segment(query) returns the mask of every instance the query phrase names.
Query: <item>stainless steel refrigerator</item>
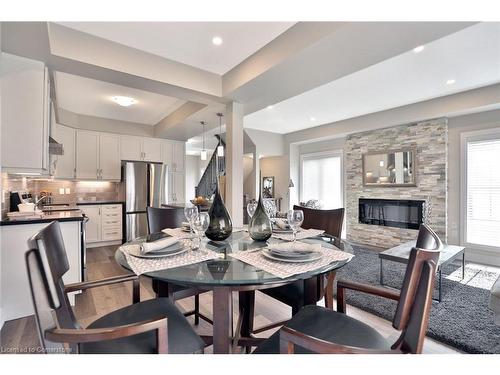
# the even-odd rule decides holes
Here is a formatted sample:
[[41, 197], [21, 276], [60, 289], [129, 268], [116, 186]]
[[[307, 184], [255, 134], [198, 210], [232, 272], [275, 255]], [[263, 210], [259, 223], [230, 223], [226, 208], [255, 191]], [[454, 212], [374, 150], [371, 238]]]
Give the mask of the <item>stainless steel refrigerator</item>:
[[148, 206], [157, 207], [167, 203], [168, 191], [168, 173], [167, 166], [159, 163], [133, 162], [123, 162], [122, 167], [123, 175], [126, 191], [126, 240], [130, 241], [140, 236], [148, 234], [147, 221], [147, 215], [146, 210]]

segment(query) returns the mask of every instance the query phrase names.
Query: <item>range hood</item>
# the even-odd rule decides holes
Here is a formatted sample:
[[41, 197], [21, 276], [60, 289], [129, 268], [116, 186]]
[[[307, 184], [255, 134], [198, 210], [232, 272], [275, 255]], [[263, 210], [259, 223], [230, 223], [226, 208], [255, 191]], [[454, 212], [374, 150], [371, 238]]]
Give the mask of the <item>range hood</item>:
[[63, 144], [57, 142], [54, 138], [50, 137], [49, 138], [49, 155], [64, 155], [64, 151]]

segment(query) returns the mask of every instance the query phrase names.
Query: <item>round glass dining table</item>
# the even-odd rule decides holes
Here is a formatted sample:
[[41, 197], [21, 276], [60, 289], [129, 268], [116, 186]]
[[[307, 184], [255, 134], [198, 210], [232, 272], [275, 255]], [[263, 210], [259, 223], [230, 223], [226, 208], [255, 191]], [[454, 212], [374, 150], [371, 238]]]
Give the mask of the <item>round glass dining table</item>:
[[[264, 247], [269, 243], [278, 243], [286, 241], [271, 238], [266, 242], [253, 241], [245, 231], [235, 232], [225, 241], [217, 242], [211, 241], [205, 238], [202, 243], [202, 249], [189, 251], [201, 251], [205, 248], [219, 253], [219, 258], [189, 265], [146, 273], [140, 275], [163, 282], [192, 287], [202, 290], [211, 290], [213, 294], [213, 335], [212, 340], [214, 353], [230, 353], [234, 344], [232, 312], [232, 291], [240, 292], [240, 316], [245, 312], [243, 301], [246, 293], [253, 293], [257, 290], [281, 286], [301, 280], [305, 282], [325, 282], [324, 295], [327, 307], [332, 308], [333, 298], [333, 283], [336, 270], [348, 263], [350, 259], [331, 263], [321, 268], [284, 279], [278, 277], [230, 256], [232, 252], [253, 250]], [[321, 235], [316, 237], [300, 240], [307, 243], [321, 243], [323, 247], [336, 248], [349, 253], [353, 252], [352, 248], [349, 243], [329, 235]], [[116, 261], [123, 267], [130, 270], [129, 266], [123, 253], [118, 249], [115, 254]], [[140, 237], [124, 245], [139, 244], [146, 241], [146, 237]], [[243, 332], [236, 332], [238, 338], [251, 336], [247, 326]], [[246, 310], [247, 316], [240, 317], [244, 322], [251, 318]], [[316, 303], [315, 299], [310, 303]]]

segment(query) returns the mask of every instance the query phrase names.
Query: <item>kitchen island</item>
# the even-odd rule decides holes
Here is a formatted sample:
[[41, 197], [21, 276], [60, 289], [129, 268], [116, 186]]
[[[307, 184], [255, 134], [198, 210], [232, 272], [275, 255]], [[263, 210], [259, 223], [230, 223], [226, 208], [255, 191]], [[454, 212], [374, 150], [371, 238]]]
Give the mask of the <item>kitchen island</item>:
[[[84, 217], [79, 210], [68, 211], [46, 212], [39, 218], [15, 220], [0, 220], [0, 255], [1, 259], [0, 268], [0, 312], [0, 327], [7, 321], [34, 314], [24, 256], [28, 249], [27, 240], [54, 220], [59, 222], [68, 258], [70, 268], [63, 278], [66, 284], [83, 281], [84, 253], [85, 249], [83, 245], [84, 225]], [[70, 295], [70, 302], [74, 304], [74, 295]]]

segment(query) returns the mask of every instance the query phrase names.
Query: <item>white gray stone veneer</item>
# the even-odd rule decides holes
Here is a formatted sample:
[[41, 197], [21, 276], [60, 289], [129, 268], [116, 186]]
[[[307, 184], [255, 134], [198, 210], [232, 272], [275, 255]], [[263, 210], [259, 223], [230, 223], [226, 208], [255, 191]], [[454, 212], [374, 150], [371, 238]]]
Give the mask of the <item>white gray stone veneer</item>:
[[[358, 218], [358, 198], [404, 199], [425, 200], [428, 196], [432, 197], [432, 212], [429, 220], [429, 224], [445, 243], [447, 238], [447, 171], [448, 129], [446, 117], [417, 123], [353, 134], [347, 137], [345, 150], [346, 170], [346, 201], [347, 239], [358, 243], [387, 248], [395, 246], [412, 239], [415, 239], [418, 231], [372, 225], [360, 224]], [[380, 187], [364, 186], [362, 179], [362, 154], [369, 152], [384, 152], [415, 147], [416, 151], [416, 187]]]

